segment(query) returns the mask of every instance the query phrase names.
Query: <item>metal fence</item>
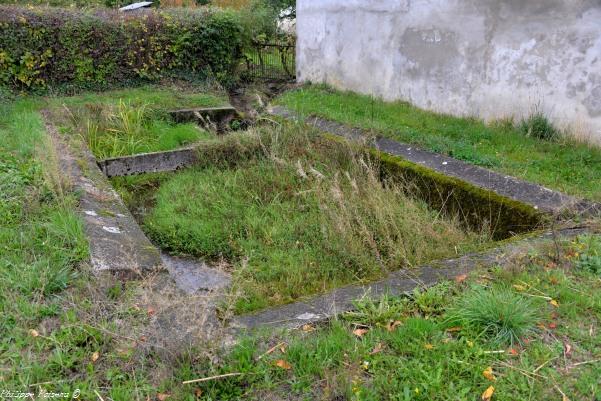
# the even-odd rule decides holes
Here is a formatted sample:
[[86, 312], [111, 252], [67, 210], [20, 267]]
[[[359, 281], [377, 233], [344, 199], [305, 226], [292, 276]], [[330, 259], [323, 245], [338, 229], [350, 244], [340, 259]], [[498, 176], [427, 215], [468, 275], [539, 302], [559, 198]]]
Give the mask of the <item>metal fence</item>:
[[294, 80], [296, 77], [295, 52], [295, 42], [291, 41], [283, 42], [255, 42], [252, 47], [245, 55], [246, 72], [248, 77], [252, 79], [285, 81]]

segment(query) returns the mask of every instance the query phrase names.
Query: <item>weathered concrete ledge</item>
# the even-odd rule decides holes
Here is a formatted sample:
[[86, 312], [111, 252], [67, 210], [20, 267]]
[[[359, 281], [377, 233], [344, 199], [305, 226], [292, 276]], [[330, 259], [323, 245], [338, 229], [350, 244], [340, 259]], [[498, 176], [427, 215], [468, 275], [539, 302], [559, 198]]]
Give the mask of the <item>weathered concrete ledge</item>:
[[102, 172], [108, 177], [124, 176], [157, 172], [169, 172], [176, 171], [182, 168], [188, 167], [194, 164], [198, 161], [198, 151], [197, 147], [188, 147], [170, 151], [147, 153], [106, 159], [98, 162], [98, 165]]
[[109, 271], [127, 279], [138, 278], [164, 268], [159, 250], [148, 240], [123, 202], [98, 167], [92, 154], [86, 149], [75, 149], [69, 146], [51, 123], [47, 112], [43, 112], [47, 131], [51, 138], [57, 154], [62, 173], [70, 179], [73, 189], [80, 194], [79, 208], [83, 217], [85, 231], [89, 241], [92, 267], [95, 272]]
[[294, 329], [308, 323], [314, 323], [327, 320], [337, 315], [354, 309], [354, 302], [366, 296], [376, 298], [387, 294], [395, 296], [411, 293], [415, 288], [427, 288], [445, 280], [453, 279], [459, 275], [467, 274], [475, 269], [493, 267], [527, 251], [540, 244], [556, 238], [567, 239], [589, 232], [588, 228], [567, 228], [554, 233], [549, 231], [523, 240], [508, 243], [490, 251], [465, 255], [461, 257], [434, 262], [428, 265], [408, 270], [401, 270], [391, 273], [384, 279], [365, 285], [353, 285], [337, 289], [325, 295], [301, 302], [290, 304], [260, 312], [256, 314], [241, 316], [235, 319], [232, 325], [239, 329], [253, 329], [267, 326], [288, 329]]
[[239, 117], [236, 109], [230, 106], [226, 106], [224, 107], [198, 108], [183, 109], [170, 111], [169, 114], [176, 122], [181, 123], [194, 122], [208, 128], [214, 126], [218, 131], [222, 131], [226, 130], [229, 123]]
[[[532, 183], [510, 176], [502, 174], [446, 156], [418, 148], [413, 145], [405, 144], [384, 137], [378, 137], [373, 140], [373, 146], [379, 151], [398, 157], [448, 176], [453, 177], [475, 186], [495, 193], [499, 195], [530, 206], [543, 213], [556, 215], [568, 212], [576, 213], [582, 215], [593, 215], [601, 213], [601, 205], [596, 203], [581, 199]], [[353, 140], [364, 140], [370, 136], [366, 131], [322, 118], [310, 116], [302, 120], [307, 124], [311, 125], [320, 130], [331, 134]], [[299, 115], [282, 107], [277, 106], [270, 109], [271, 114], [288, 119], [299, 120]]]

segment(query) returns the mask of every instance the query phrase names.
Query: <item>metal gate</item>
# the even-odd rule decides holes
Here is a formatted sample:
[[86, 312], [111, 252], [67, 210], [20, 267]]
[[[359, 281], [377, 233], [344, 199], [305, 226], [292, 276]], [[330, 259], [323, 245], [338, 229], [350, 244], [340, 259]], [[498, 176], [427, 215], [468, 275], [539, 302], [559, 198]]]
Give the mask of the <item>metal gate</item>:
[[296, 50], [295, 41], [289, 40], [278, 42], [254, 42], [251, 48], [245, 54], [246, 73], [250, 79], [285, 81], [295, 80], [296, 76], [295, 53]]

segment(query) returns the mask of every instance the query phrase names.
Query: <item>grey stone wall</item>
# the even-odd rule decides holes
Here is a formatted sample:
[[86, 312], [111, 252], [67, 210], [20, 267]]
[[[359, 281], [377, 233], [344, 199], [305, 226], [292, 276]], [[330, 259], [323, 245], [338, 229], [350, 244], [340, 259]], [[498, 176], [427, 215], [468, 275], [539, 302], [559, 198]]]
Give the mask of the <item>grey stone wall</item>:
[[391, 100], [405, 100], [423, 108], [459, 115], [474, 115], [488, 120], [512, 116], [520, 118], [538, 108], [561, 127], [570, 129], [574, 135], [590, 137], [601, 143], [601, 0], [297, 0], [297, 72], [299, 81], [324, 82], [342, 89], [347, 89]]

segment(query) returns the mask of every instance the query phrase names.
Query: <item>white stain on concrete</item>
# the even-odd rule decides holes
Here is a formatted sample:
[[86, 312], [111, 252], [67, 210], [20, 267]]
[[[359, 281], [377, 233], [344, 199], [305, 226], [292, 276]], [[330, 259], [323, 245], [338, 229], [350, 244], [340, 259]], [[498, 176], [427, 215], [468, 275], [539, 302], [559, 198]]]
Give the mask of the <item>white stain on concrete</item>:
[[107, 226], [103, 226], [102, 229], [107, 232], [114, 234], [121, 234], [121, 230], [117, 227]]
[[320, 318], [320, 315], [319, 315], [312, 313], [307, 312], [300, 315], [296, 316], [296, 319], [301, 320], [314, 320]]

